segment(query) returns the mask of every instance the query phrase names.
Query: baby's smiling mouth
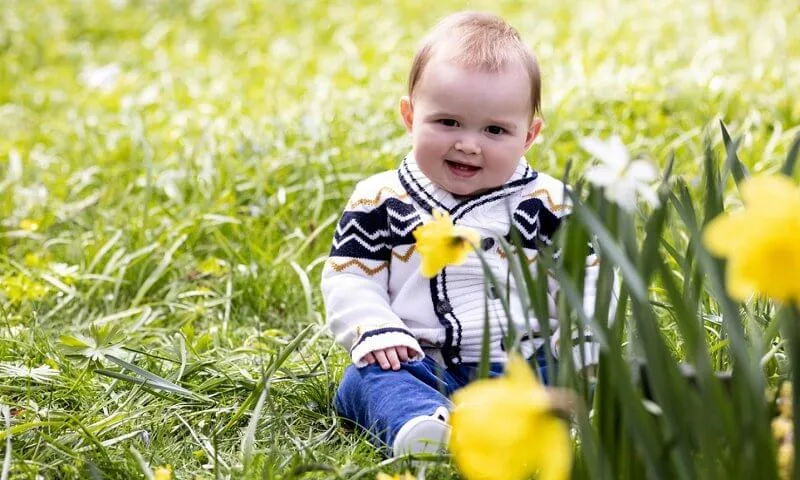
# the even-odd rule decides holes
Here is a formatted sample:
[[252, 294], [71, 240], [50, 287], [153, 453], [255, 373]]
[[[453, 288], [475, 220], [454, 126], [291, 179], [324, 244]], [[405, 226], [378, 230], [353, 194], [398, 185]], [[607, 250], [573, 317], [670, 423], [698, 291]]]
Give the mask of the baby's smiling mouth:
[[475, 173], [482, 168], [480, 167], [459, 162], [445, 159], [445, 162], [451, 170], [457, 173], [464, 175], [471, 175]]

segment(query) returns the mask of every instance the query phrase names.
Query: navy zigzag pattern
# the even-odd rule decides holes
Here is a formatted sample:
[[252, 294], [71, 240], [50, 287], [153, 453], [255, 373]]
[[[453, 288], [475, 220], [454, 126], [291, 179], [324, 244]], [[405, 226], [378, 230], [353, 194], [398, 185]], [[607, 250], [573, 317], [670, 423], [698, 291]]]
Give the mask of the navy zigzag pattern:
[[375, 209], [364, 212], [347, 211], [342, 215], [335, 232], [330, 256], [359, 258], [380, 261], [389, 261], [391, 257], [391, 249], [396, 246], [415, 244], [412, 232], [421, 222], [419, 215], [413, 206], [395, 198], [389, 198]]
[[414, 244], [415, 240], [412, 233], [414, 229], [422, 223], [419, 214], [412, 204], [406, 203], [395, 198], [390, 198], [382, 206], [386, 211], [390, 233], [391, 233], [393, 246], [398, 246]]
[[[561, 224], [561, 220], [555, 214], [545, 207], [543, 201], [537, 198], [533, 198], [522, 201], [517, 207], [512, 216], [514, 226], [520, 233], [521, 240], [524, 248], [531, 249], [537, 249], [537, 244], [541, 242], [546, 244], [550, 243], [554, 234]], [[511, 240], [509, 234], [506, 239]]]

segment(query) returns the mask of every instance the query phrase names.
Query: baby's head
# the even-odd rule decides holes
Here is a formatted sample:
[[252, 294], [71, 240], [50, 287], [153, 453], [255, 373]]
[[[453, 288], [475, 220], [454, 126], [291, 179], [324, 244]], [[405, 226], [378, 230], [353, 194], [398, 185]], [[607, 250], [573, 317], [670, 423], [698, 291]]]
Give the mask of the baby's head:
[[420, 168], [429, 179], [455, 195], [472, 195], [504, 184], [514, 172], [522, 155], [526, 152], [541, 129], [541, 121], [536, 117], [540, 110], [540, 75], [536, 58], [514, 28], [497, 16], [484, 13], [465, 12], [449, 16], [440, 21], [424, 39], [414, 58], [409, 77], [409, 94], [401, 99], [400, 109], [403, 120], [412, 137], [414, 156]]

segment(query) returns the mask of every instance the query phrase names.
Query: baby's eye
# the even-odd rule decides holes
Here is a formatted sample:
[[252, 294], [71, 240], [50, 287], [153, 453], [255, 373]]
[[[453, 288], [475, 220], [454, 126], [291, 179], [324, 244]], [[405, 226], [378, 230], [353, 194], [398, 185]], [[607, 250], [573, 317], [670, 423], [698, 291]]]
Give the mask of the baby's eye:
[[493, 135], [499, 135], [504, 133], [507, 131], [503, 128], [498, 126], [492, 125], [493, 126], [488, 126], [486, 129], [487, 132]]
[[438, 122], [444, 126], [449, 127], [455, 127], [459, 126], [458, 122], [457, 121], [453, 119], [449, 119], [445, 118], [446, 119], [440, 119]]

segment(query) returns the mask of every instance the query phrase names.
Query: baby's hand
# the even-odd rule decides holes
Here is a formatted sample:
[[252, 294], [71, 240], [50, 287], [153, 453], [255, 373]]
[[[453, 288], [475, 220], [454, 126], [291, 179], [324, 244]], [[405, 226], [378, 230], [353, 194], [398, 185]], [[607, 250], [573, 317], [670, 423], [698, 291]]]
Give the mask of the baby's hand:
[[384, 349], [376, 350], [367, 354], [364, 358], [369, 365], [373, 364], [377, 362], [383, 370], [391, 369], [396, 371], [400, 369], [400, 363], [405, 362], [409, 360], [408, 348], [404, 346], [399, 346], [395, 347], [389, 347]]

